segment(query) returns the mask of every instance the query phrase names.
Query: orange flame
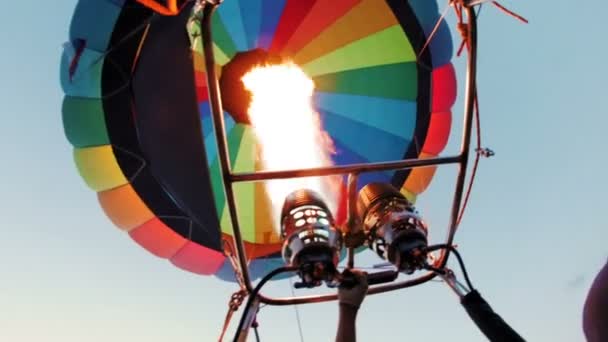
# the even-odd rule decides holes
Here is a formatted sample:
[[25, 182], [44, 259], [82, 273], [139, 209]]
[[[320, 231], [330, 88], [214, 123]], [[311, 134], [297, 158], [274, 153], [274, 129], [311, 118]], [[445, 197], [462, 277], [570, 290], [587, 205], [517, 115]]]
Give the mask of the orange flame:
[[[282, 170], [331, 166], [333, 164], [331, 156], [334, 152], [333, 142], [327, 133], [323, 130], [319, 115], [312, 107], [312, 97], [315, 83], [296, 65], [290, 62], [278, 65], [257, 66], [242, 78], [246, 89], [252, 93], [248, 114], [260, 147], [260, 157], [265, 170]], [[265, 185], [273, 207], [275, 229], [279, 229], [280, 213], [285, 197], [293, 191], [304, 188], [319, 192], [333, 213], [336, 209], [340, 177], [314, 177], [267, 181]]]

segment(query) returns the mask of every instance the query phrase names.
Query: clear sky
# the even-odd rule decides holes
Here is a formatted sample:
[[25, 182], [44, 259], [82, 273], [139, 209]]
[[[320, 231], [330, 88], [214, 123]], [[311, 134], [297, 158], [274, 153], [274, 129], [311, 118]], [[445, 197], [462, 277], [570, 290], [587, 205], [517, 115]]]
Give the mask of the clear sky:
[[[608, 162], [604, 132], [608, 126], [606, 86], [608, 50], [605, 45], [607, 2], [599, 0], [550, 2], [506, 0], [502, 3], [530, 19], [530, 25], [523, 25], [490, 6], [484, 7], [480, 20], [479, 83], [484, 143], [498, 154], [490, 160], [483, 160], [468, 212], [456, 239], [467, 263], [474, 284], [508, 322], [530, 341], [582, 341], [581, 308], [590, 282], [608, 256], [608, 183], [603, 176]], [[61, 119], [62, 92], [59, 85], [59, 60], [76, 0], [49, 2], [9, 1], [0, 13], [0, 152], [3, 157], [0, 166], [0, 231], [0, 341], [216, 341], [226, 311], [228, 298], [237, 286], [214, 278], [192, 275], [150, 255], [112, 225], [97, 204], [96, 195], [83, 184], [72, 161], [71, 146], [64, 137]], [[359, 341], [387, 338], [403, 341], [485, 341], [447, 286], [435, 282], [411, 289], [368, 297], [361, 310], [358, 323]], [[455, 170], [443, 169], [420, 206], [433, 228], [436, 240], [446, 223]], [[337, 303], [299, 306], [304, 341], [331, 341], [335, 335]], [[299, 339], [294, 307], [264, 307], [259, 316], [262, 341], [290, 341]], [[269, 285], [272, 294], [291, 295], [288, 281]], [[450, 152], [458, 149], [460, 134], [458, 123], [450, 141]], [[455, 61], [462, 81], [464, 58]], [[454, 114], [461, 115], [462, 90]]]

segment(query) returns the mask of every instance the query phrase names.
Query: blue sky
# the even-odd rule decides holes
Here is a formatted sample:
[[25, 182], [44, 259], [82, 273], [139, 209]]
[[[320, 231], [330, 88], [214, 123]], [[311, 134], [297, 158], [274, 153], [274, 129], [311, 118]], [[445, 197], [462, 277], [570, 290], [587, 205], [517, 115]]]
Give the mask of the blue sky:
[[[602, 43], [608, 30], [603, 17], [608, 9], [606, 1], [592, 0], [576, 3], [558, 0], [547, 3], [511, 0], [502, 3], [527, 17], [531, 23], [525, 26], [487, 5], [480, 18], [479, 85], [484, 143], [498, 154], [482, 162], [469, 210], [456, 239], [465, 258], [474, 284], [508, 322], [530, 341], [582, 341], [581, 308], [588, 286], [608, 255], [607, 183], [603, 177], [608, 160], [604, 131], [608, 124], [606, 89], [608, 50]], [[186, 273], [147, 253], [111, 224], [97, 204], [96, 197], [82, 182], [72, 161], [71, 147], [63, 135], [60, 110], [63, 95], [59, 85], [59, 60], [76, 0], [66, 0], [43, 5], [39, 2], [14, 1], [0, 15], [0, 36], [4, 46], [0, 55], [0, 116], [1, 186], [0, 295], [0, 341], [211, 341], [217, 338], [234, 284]], [[441, 283], [430, 283], [416, 288], [368, 297], [359, 315], [358, 330], [361, 341], [390, 337], [400, 340], [439, 341], [450, 338], [460, 341], [484, 341], [449, 289]], [[430, 221], [438, 240], [446, 222], [455, 171], [449, 167], [442, 169], [420, 208]], [[299, 306], [305, 341], [328, 341], [334, 338], [337, 315], [336, 303]], [[263, 342], [299, 339], [294, 307], [265, 307], [258, 316]], [[286, 282], [269, 285], [270, 292], [279, 295], [292, 294]], [[457, 151], [460, 135], [457, 123], [448, 150]], [[456, 61], [462, 89], [463, 58]], [[462, 107], [462, 90], [454, 110], [458, 116]]]

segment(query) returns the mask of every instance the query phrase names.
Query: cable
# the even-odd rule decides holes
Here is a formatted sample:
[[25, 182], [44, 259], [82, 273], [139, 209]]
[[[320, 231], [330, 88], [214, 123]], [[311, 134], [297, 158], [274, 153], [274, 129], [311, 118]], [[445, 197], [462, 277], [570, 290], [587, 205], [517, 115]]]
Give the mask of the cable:
[[448, 245], [448, 249], [454, 253], [457, 258], [459, 264], [463, 273], [463, 275], [467, 284], [467, 285], [472, 292], [475, 289], [471, 282], [466, 269], [464, 262], [460, 253], [453, 245]]
[[[430, 246], [424, 251], [429, 252], [441, 249], [447, 249], [455, 254], [456, 257], [463, 274], [466, 283], [470, 290], [472, 291], [475, 289], [471, 282], [467, 271], [462, 257], [460, 253], [453, 245], [443, 244], [438, 244], [436, 245]], [[429, 265], [426, 265], [428, 269], [437, 273], [441, 274], [445, 273], [445, 270], [436, 268]]]
[[251, 293], [250, 293], [240, 321], [236, 331], [235, 336], [233, 340], [236, 341], [240, 333], [244, 326], [252, 304], [254, 300], [258, 295], [258, 294], [261, 289], [270, 279], [279, 274], [282, 273], [297, 271], [298, 269], [297, 267], [289, 266], [285, 266], [276, 269], [267, 274], [256, 286]]
[[258, 333], [258, 328], [259, 327], [255, 326], [253, 327], [256, 339], [257, 342], [260, 342], [259, 331]]
[[[304, 342], [303, 334], [300, 316], [299, 314], [299, 310], [297, 305], [294, 305], [295, 315], [296, 313], [296, 318], [298, 326], [298, 329], [300, 337], [300, 342]], [[289, 278], [291, 293], [294, 298], [295, 297], [295, 293], [291, 277]]]

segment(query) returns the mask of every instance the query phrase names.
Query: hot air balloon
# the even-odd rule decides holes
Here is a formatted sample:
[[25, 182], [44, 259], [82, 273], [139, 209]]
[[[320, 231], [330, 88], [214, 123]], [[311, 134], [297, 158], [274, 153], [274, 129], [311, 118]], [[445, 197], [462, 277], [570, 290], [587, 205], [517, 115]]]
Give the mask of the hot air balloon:
[[[99, 1], [79, 1], [73, 17], [61, 67], [61, 83], [66, 95], [63, 106], [63, 121], [67, 138], [74, 147], [74, 158], [80, 174], [90, 188], [97, 192], [100, 204], [111, 220], [143, 248], [187, 271], [235, 281], [233, 266], [226, 258], [225, 241], [231, 241], [232, 228], [227, 208], [211, 114], [199, 16], [194, 1], [179, 2], [175, 15], [158, 14], [148, 1]], [[450, 33], [444, 21], [435, 29], [440, 14], [434, 1], [351, 0], [328, 1], [256, 0], [225, 0], [212, 18], [213, 46], [222, 99], [229, 156], [235, 172], [254, 172], [263, 168], [257, 156], [257, 141], [246, 113], [247, 94], [239, 82], [245, 71], [257, 64], [281, 60], [293, 60], [315, 83], [314, 106], [336, 149], [332, 157], [335, 165], [431, 158], [439, 155], [447, 142], [451, 125], [451, 109], [456, 97], [455, 73], [450, 61], [453, 53]], [[281, 237], [273, 228], [269, 198], [263, 183], [236, 184], [234, 188], [240, 227], [252, 277], [256, 278], [280, 264]], [[384, 171], [361, 174], [358, 189], [371, 182], [389, 182], [412, 201], [428, 187], [435, 168], [420, 168], [415, 170]], [[336, 220], [345, 218], [345, 195], [338, 198]], [[434, 28], [433, 39], [425, 46]]]
[[[249, 329], [256, 300], [278, 305], [309, 303], [336, 299], [336, 295], [272, 299], [258, 294], [262, 284], [281, 272], [298, 271], [304, 287], [319, 286], [321, 279], [331, 286], [349, 282], [333, 268], [348, 254], [348, 268], [353, 266], [354, 253], [368, 245], [397, 269], [371, 279], [369, 284], [390, 283], [368, 289], [370, 294], [410, 287], [440, 276], [460, 295], [464, 307], [487, 336], [510, 336], [521, 339], [474, 290], [465, 271], [469, 295], [445, 266], [450, 250], [462, 261], [452, 242], [463, 208], [462, 203], [475, 101], [476, 26], [474, 5], [461, 1], [452, 4], [461, 16], [461, 32], [469, 52], [462, 149], [457, 156], [441, 156], [450, 135], [456, 84], [451, 33], [433, 0], [166, 0], [82, 0], [77, 3], [61, 62], [61, 84], [65, 94], [62, 111], [65, 134], [74, 148], [75, 163], [86, 184], [96, 192], [101, 206], [113, 223], [151, 253], [187, 271], [240, 283], [250, 297], [236, 334]], [[439, 164], [460, 164], [446, 244], [427, 246], [427, 225], [414, 208], [415, 201], [427, 189]], [[419, 270], [429, 271], [420, 277], [395, 283], [398, 271], [410, 274]], [[431, 266], [426, 256], [439, 249], [445, 251]], [[466, 12], [470, 22], [462, 22], [462, 12]], [[254, 289], [251, 282], [262, 277]]]

